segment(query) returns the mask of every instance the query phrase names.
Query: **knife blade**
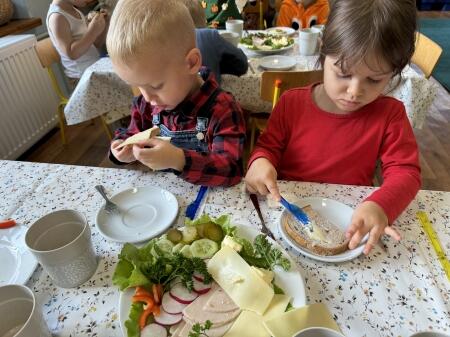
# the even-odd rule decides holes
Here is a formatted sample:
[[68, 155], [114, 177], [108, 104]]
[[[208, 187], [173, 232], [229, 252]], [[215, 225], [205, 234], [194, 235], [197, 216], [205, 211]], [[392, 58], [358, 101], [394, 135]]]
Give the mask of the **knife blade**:
[[266, 225], [260, 209], [260, 207], [257, 195], [252, 193], [248, 196], [250, 196], [250, 199], [255, 209], [256, 210], [262, 226], [261, 231], [264, 234], [270, 237], [271, 238], [275, 241], [276, 241], [275, 237]]

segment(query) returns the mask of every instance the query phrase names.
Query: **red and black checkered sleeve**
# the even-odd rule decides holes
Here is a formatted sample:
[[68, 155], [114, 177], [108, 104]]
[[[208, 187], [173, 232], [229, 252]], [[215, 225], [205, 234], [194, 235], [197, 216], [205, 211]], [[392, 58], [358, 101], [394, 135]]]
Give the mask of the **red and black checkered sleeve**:
[[217, 97], [213, 109], [206, 136], [206, 140], [208, 143], [209, 152], [198, 152], [191, 150], [184, 150], [186, 161], [185, 167], [179, 176], [191, 183], [209, 186], [231, 186], [240, 182], [243, 174], [243, 169], [242, 160], [246, 128], [242, 110], [229, 93], [221, 92]]

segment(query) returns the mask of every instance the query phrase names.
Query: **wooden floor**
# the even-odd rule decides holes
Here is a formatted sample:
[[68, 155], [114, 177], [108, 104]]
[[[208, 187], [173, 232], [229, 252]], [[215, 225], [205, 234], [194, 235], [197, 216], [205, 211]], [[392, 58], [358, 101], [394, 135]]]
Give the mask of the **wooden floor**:
[[[66, 128], [68, 143], [65, 147], [61, 145], [60, 132], [56, 128], [39, 143], [22, 156], [19, 160], [52, 163], [107, 167], [121, 167], [111, 163], [108, 158], [109, 141], [99, 119], [92, 122], [87, 122]], [[427, 117], [426, 124], [422, 130], [414, 130], [420, 149], [423, 185], [421, 189], [450, 191], [450, 94], [436, 82], [439, 88], [437, 97]], [[450, 18], [450, 12], [421, 12], [419, 17], [433, 17]]]

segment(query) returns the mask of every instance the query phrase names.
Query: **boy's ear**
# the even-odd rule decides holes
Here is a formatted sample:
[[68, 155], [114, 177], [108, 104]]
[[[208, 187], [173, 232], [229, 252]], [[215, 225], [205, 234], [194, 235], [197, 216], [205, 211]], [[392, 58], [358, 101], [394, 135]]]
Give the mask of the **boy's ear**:
[[190, 74], [194, 74], [198, 73], [199, 70], [202, 65], [202, 57], [199, 49], [197, 48], [192, 48], [188, 53], [185, 58], [187, 66]]

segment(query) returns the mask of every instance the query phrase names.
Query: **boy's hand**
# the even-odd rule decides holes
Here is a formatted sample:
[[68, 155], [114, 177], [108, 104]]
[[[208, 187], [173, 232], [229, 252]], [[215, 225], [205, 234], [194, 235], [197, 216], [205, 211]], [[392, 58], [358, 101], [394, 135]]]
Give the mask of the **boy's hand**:
[[115, 158], [124, 163], [130, 163], [136, 160], [136, 159], [133, 154], [132, 150], [132, 146], [125, 146], [121, 149], [117, 149], [117, 146], [123, 142], [125, 140], [114, 140], [111, 144], [111, 151]]
[[277, 173], [275, 168], [270, 161], [265, 158], [257, 158], [251, 165], [244, 179], [247, 187], [250, 193], [258, 193], [264, 195], [271, 194], [276, 201], [280, 200], [280, 195], [277, 184]]
[[356, 248], [366, 234], [369, 233], [369, 237], [364, 249], [364, 254], [368, 254], [379, 240], [380, 236], [385, 234], [391, 236], [397, 241], [401, 239], [400, 235], [394, 227], [388, 225], [388, 219], [383, 209], [376, 203], [372, 201], [365, 201], [359, 205], [355, 210], [352, 217], [351, 224], [346, 233], [346, 237], [350, 239], [349, 246], [350, 250]]
[[102, 33], [106, 26], [106, 22], [105, 19], [106, 13], [104, 12], [98, 12], [94, 14], [94, 15], [88, 26], [88, 30], [95, 32], [98, 36]]
[[135, 158], [142, 163], [154, 170], [171, 169], [182, 171], [185, 165], [185, 156], [183, 150], [173, 145], [169, 141], [153, 138], [140, 142], [137, 144], [133, 145], [133, 153]]

